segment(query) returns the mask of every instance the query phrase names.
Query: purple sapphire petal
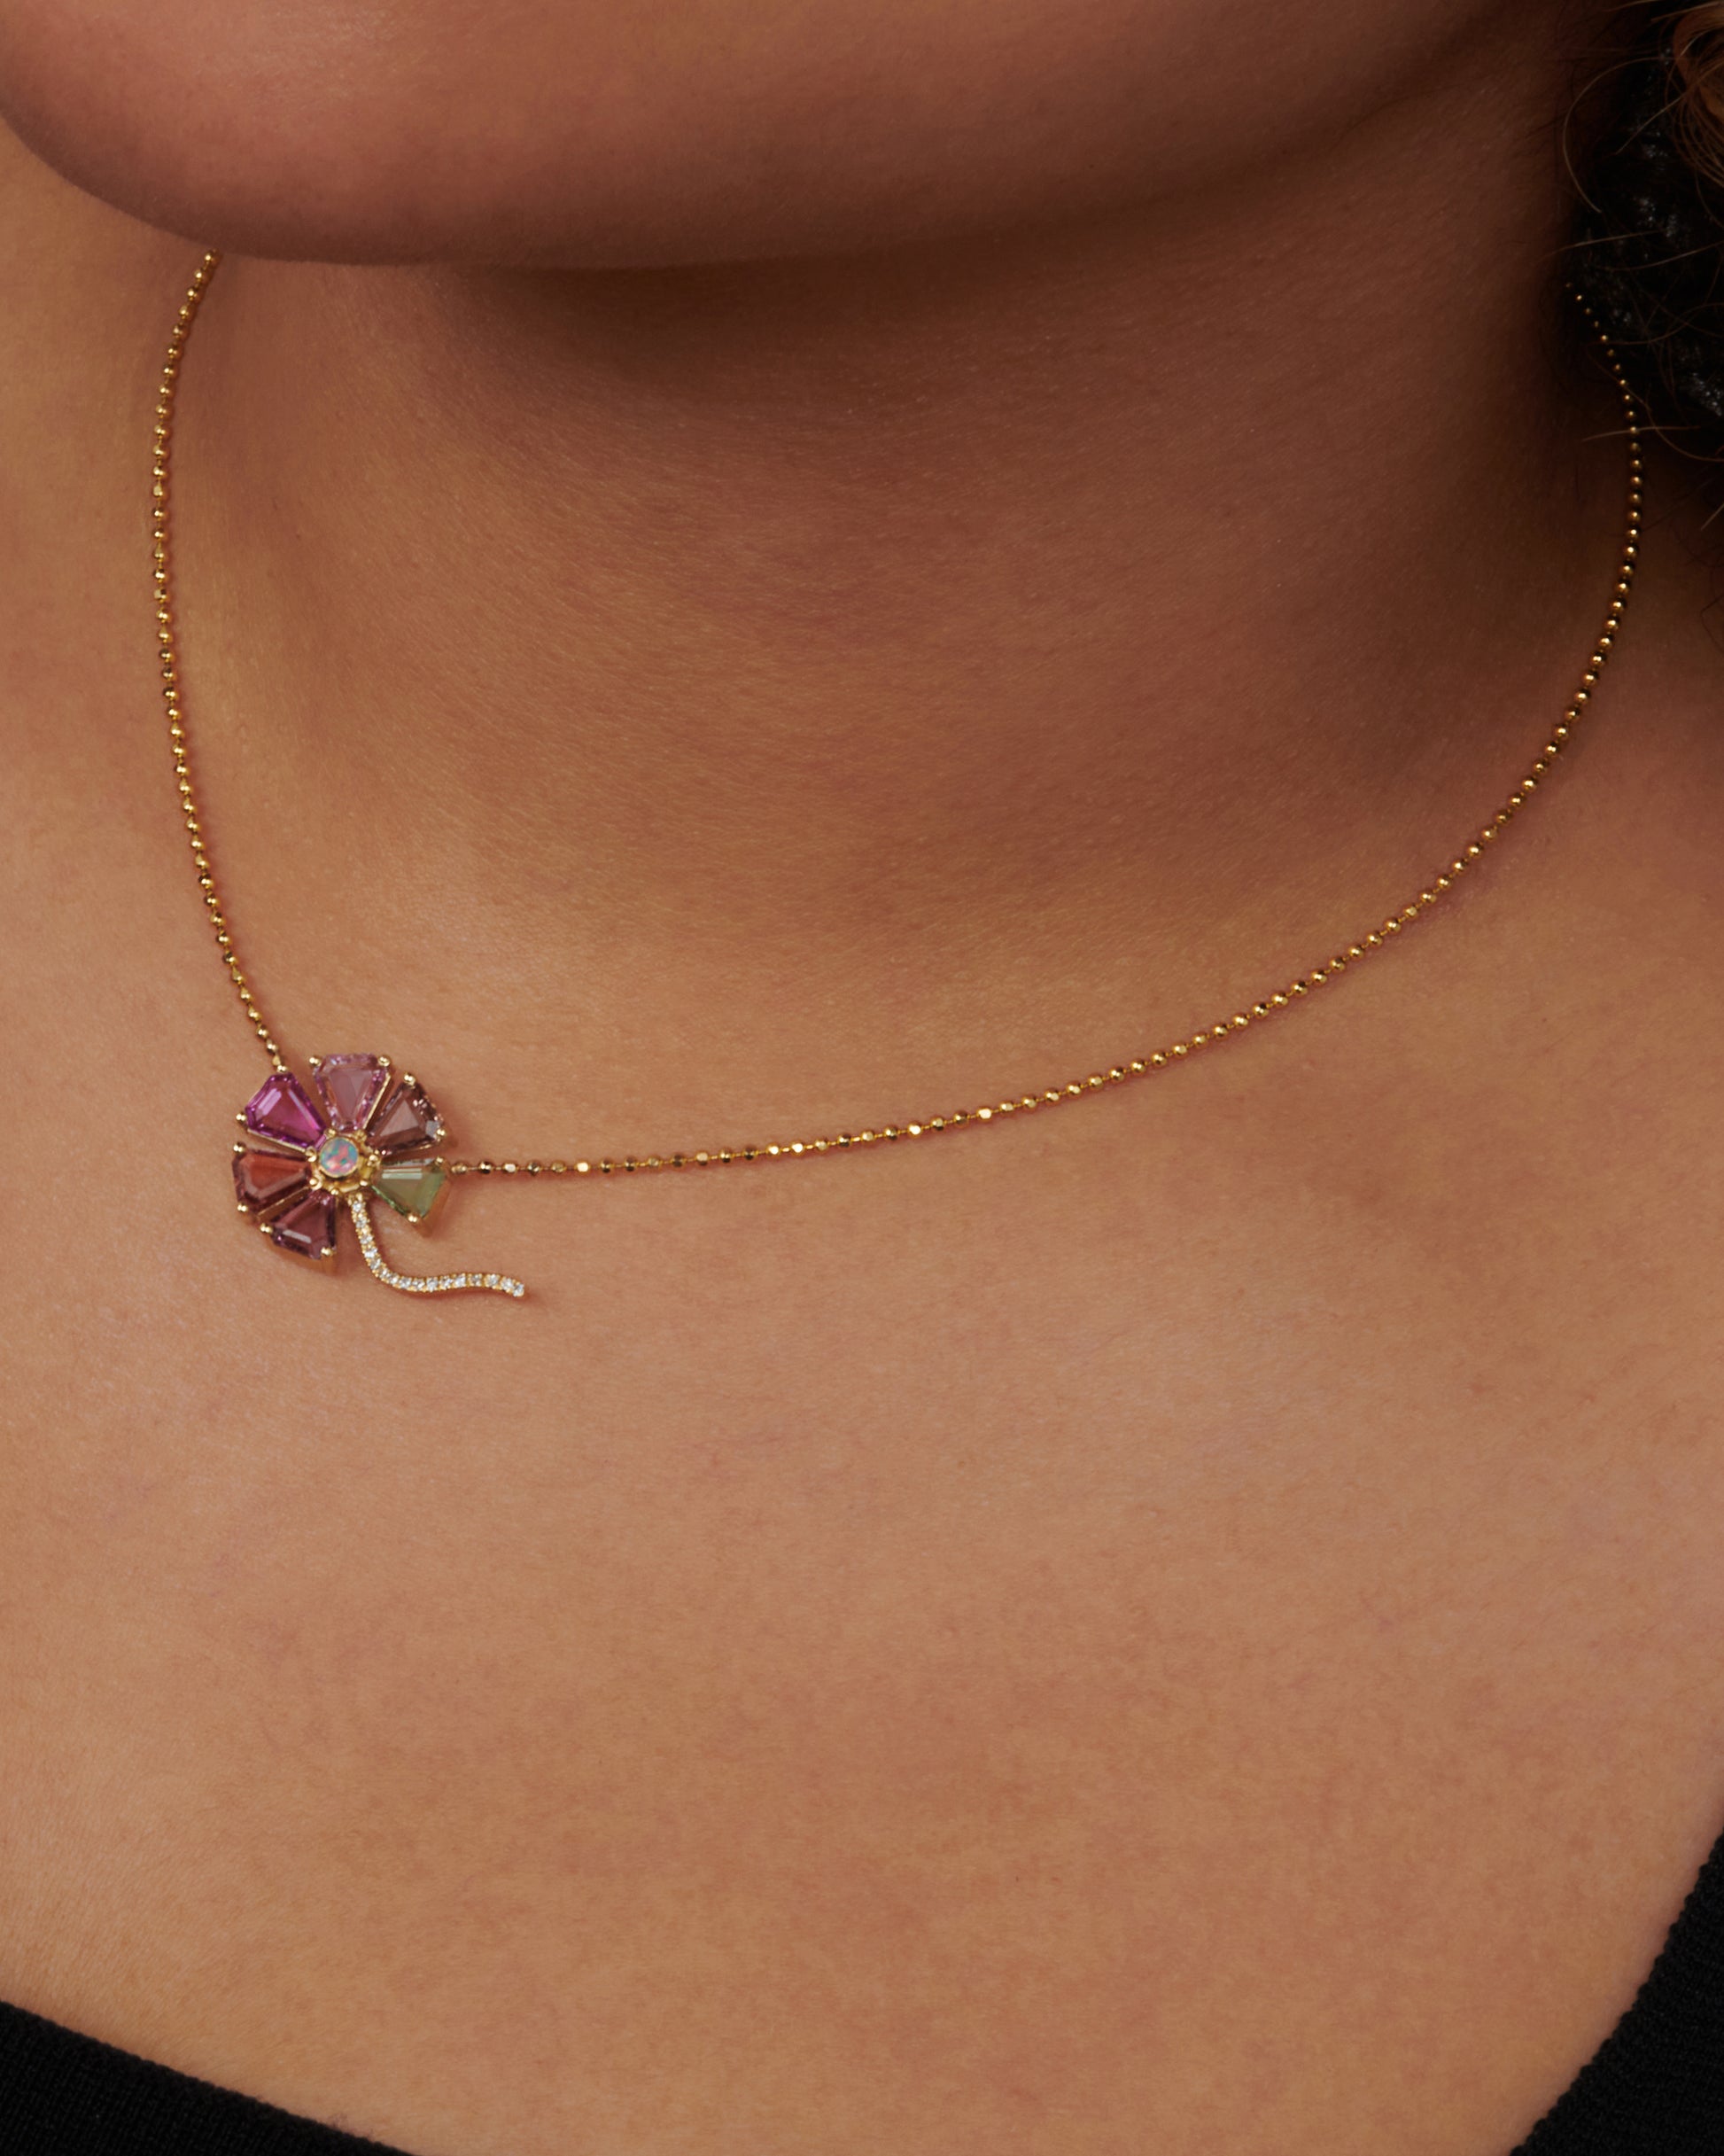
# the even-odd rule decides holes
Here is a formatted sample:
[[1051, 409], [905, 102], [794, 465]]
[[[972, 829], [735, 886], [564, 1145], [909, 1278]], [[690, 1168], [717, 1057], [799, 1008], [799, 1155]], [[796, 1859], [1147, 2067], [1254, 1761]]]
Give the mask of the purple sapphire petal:
[[315, 1145], [325, 1129], [322, 1118], [297, 1079], [289, 1072], [276, 1070], [258, 1091], [243, 1110], [245, 1125], [256, 1134], [291, 1147], [308, 1149]]
[[291, 1206], [269, 1226], [269, 1237], [277, 1246], [299, 1256], [322, 1261], [334, 1250], [338, 1201], [332, 1193], [318, 1191]]
[[324, 1057], [313, 1068], [314, 1081], [335, 1128], [351, 1132], [361, 1131], [388, 1083], [389, 1065], [377, 1056], [363, 1054], [347, 1054]]
[[437, 1142], [444, 1132], [439, 1114], [419, 1086], [404, 1084], [398, 1086], [375, 1117], [367, 1134], [371, 1143], [378, 1151], [391, 1156]]

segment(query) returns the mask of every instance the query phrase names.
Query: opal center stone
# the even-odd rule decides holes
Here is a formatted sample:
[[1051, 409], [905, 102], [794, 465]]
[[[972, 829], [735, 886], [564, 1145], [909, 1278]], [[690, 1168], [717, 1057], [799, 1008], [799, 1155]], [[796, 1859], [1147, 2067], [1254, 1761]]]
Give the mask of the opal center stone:
[[334, 1181], [345, 1180], [358, 1172], [362, 1159], [360, 1148], [353, 1138], [342, 1132], [333, 1132], [325, 1136], [318, 1146], [316, 1155], [317, 1165], [324, 1176]]

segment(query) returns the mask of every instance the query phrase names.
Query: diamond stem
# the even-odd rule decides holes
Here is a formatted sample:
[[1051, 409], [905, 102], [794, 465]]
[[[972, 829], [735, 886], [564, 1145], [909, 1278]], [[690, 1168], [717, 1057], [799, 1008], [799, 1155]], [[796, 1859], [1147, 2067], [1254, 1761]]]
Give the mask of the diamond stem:
[[471, 1272], [426, 1276], [400, 1273], [390, 1265], [384, 1257], [377, 1241], [365, 1191], [358, 1190], [348, 1195], [347, 1202], [361, 1253], [371, 1273], [386, 1286], [406, 1293], [431, 1294], [487, 1289], [519, 1299], [526, 1293], [524, 1282], [504, 1273]]

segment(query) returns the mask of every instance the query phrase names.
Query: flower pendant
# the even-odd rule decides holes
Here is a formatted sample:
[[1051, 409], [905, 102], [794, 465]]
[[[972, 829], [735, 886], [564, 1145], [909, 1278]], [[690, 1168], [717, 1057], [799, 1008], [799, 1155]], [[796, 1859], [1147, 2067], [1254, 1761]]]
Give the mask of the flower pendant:
[[341, 1209], [346, 1207], [367, 1268], [383, 1283], [403, 1292], [427, 1294], [476, 1289], [523, 1296], [524, 1283], [500, 1273], [404, 1275], [389, 1265], [378, 1247], [369, 1202], [377, 1197], [416, 1226], [426, 1222], [446, 1188], [449, 1170], [434, 1150], [444, 1132], [439, 1116], [410, 1073], [396, 1078], [387, 1058], [351, 1053], [322, 1058], [314, 1064], [309, 1093], [288, 1070], [275, 1070], [237, 1117], [253, 1144], [237, 1142], [231, 1168], [239, 1207], [278, 1249], [327, 1266], [333, 1264]]

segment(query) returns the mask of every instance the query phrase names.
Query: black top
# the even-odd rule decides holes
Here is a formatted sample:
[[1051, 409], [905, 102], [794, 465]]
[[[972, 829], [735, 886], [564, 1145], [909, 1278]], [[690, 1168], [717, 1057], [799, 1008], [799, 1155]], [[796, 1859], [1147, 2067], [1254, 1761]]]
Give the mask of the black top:
[[[6, 2156], [401, 2156], [380, 2144], [326, 2127], [116, 2050], [12, 2007], [0, 2005], [0, 2151]], [[1512, 2156], [1724, 2156], [1724, 1840], [1713, 1850], [1633, 2006], [1580, 2075]]]

